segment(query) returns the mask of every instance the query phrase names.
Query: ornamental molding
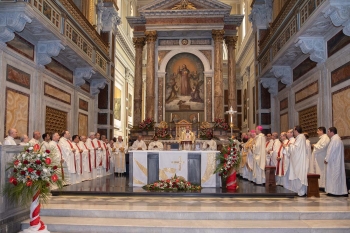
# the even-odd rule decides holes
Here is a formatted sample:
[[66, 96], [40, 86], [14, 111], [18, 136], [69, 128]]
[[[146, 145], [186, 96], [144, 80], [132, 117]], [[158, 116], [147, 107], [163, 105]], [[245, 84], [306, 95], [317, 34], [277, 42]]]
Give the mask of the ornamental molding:
[[66, 48], [62, 45], [60, 40], [53, 40], [51, 41], [39, 41], [37, 45], [37, 63], [40, 65], [44, 66], [48, 64], [52, 61], [51, 57], [53, 57], [58, 56], [58, 55], [60, 51], [65, 49]]
[[277, 79], [281, 78], [281, 82], [286, 85], [289, 86], [293, 83], [293, 72], [291, 67], [289, 66], [273, 66], [270, 72], [272, 72], [275, 76]]
[[268, 89], [268, 92], [274, 96], [277, 95], [278, 91], [278, 83], [276, 78], [262, 78], [261, 77], [260, 82], [263, 86], [263, 87]]
[[343, 26], [343, 31], [345, 35], [350, 36], [350, 3], [349, 1], [341, 0], [330, 0], [330, 6], [326, 9], [323, 12], [325, 18], [329, 18], [336, 27]]
[[106, 6], [106, 4], [102, 2], [97, 3], [98, 17], [98, 22], [97, 27], [98, 31], [102, 30], [103, 31], [113, 31], [117, 30], [117, 26], [121, 24], [121, 19], [118, 15], [117, 9], [112, 5], [110, 5]]
[[85, 80], [87, 80], [91, 79], [92, 75], [96, 73], [93, 69], [93, 67], [85, 67], [83, 68], [76, 68], [74, 71], [74, 85], [79, 87], [80, 86], [84, 84], [85, 84]]
[[326, 48], [325, 41], [323, 37], [299, 37], [296, 42], [295, 46], [300, 48], [304, 54], [310, 54], [310, 59], [315, 62], [320, 63], [321, 63], [325, 62], [327, 58], [326, 55]]
[[26, 23], [30, 23], [33, 21], [32, 20], [28, 15], [23, 12], [1, 12], [0, 15], [0, 42], [6, 43], [7, 42], [12, 40], [15, 36], [14, 32], [21, 32], [24, 28], [26, 24]]
[[107, 83], [108, 82], [104, 79], [95, 79], [91, 81], [91, 93], [92, 95], [96, 95], [99, 94], [101, 89], [104, 89]]
[[124, 51], [132, 63], [134, 63], [135, 55], [135, 50], [132, 43], [129, 40], [125, 34], [123, 30], [123, 29], [118, 27], [118, 30], [116, 30], [116, 36], [117, 42], [122, 46], [120, 46]]
[[253, 25], [253, 29], [257, 29], [257, 28], [261, 29], [265, 29], [269, 27], [269, 24], [272, 20], [272, 7], [273, 5], [272, 0], [266, 0], [265, 3], [266, 4], [254, 4], [252, 8], [251, 14], [249, 16], [249, 20], [252, 24]]

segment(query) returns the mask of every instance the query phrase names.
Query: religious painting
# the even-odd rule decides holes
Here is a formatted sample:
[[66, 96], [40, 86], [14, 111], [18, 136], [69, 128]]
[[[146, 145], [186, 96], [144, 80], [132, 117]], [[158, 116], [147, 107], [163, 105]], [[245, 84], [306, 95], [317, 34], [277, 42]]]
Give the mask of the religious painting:
[[203, 76], [204, 69], [203, 64], [200, 59], [196, 56], [192, 54], [188, 53], [180, 53], [171, 58], [166, 67], [166, 78], [165, 105], [166, 111], [183, 111], [204, 110], [204, 74]]
[[28, 135], [29, 109], [29, 95], [16, 90], [10, 89], [12, 88], [7, 88], [6, 91], [6, 106], [5, 129], [4, 136], [6, 136], [9, 129], [12, 128], [16, 128], [18, 132], [19, 136], [26, 134]]
[[118, 87], [114, 86], [114, 119], [120, 121], [121, 119], [121, 91]]
[[341, 89], [337, 91], [332, 94], [332, 99], [333, 119], [333, 126], [337, 128], [339, 136], [343, 138], [350, 138], [350, 86]]
[[79, 113], [78, 120], [78, 134], [81, 135], [88, 135], [88, 115], [81, 113]]
[[128, 116], [131, 117], [132, 117], [132, 110], [133, 112], [132, 107], [132, 102], [133, 104], [132, 97], [132, 96], [129, 92], [128, 97]]

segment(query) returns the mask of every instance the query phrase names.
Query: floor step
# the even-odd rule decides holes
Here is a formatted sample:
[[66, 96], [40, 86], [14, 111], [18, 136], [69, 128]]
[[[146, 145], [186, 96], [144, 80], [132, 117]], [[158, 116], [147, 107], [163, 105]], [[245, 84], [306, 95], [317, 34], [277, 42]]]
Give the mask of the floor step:
[[[89, 218], [67, 217], [55, 217], [45, 216], [41, 218], [47, 226], [49, 231], [55, 232], [78, 233], [94, 233], [98, 232], [102, 233], [141, 232], [145, 233], [152, 232], [174, 232], [178, 233], [180, 232], [203, 233], [207, 232], [224, 233], [246, 232], [273, 233], [278, 232], [289, 233], [293, 233], [297, 232], [302, 233], [321, 232], [348, 233], [350, 228], [350, 220], [285, 220], [282, 222], [279, 220], [198, 220], [175, 220], [143, 219], [127, 218], [123, 219], [107, 218]], [[29, 227], [29, 221], [25, 221], [22, 225], [23, 229]]]

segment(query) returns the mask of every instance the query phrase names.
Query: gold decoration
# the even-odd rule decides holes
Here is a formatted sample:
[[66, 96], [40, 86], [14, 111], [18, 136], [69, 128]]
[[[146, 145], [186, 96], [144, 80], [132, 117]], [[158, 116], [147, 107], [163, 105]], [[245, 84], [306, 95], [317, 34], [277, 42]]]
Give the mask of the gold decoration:
[[134, 160], [135, 162], [139, 168], [145, 176], [148, 176], [147, 168], [140, 163], [140, 162], [135, 159]]
[[145, 34], [147, 43], [154, 42], [157, 40], [157, 31], [146, 31]]
[[211, 124], [209, 122], [205, 121], [203, 123], [202, 121], [200, 128], [202, 129], [206, 129], [211, 128]]
[[165, 121], [161, 121], [159, 124], [158, 128], [160, 128], [164, 129], [168, 128], [168, 126], [166, 122]]
[[202, 185], [203, 184], [209, 180], [210, 178], [214, 173], [216, 166], [216, 153], [214, 152], [212, 152], [207, 154], [207, 163], [205, 172], [201, 180]]
[[194, 5], [187, 0], [181, 0], [181, 2], [173, 7], [172, 10], [194, 10], [197, 8]]

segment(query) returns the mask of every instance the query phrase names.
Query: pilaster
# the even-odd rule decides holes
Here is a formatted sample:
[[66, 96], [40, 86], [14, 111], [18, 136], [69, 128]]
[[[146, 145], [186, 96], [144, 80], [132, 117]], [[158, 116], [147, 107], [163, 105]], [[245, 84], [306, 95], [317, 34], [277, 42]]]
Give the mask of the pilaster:
[[133, 125], [136, 126], [141, 122], [142, 116], [142, 82], [143, 84], [142, 75], [142, 68], [143, 48], [145, 44], [145, 38], [143, 37], [136, 37], [132, 39], [135, 47], [135, 69], [134, 96], [134, 110], [133, 121]]
[[147, 57], [146, 78], [146, 117], [149, 118], [154, 118], [155, 116], [155, 43], [157, 39], [157, 32], [155, 31], [146, 31], [145, 33], [147, 44]]

